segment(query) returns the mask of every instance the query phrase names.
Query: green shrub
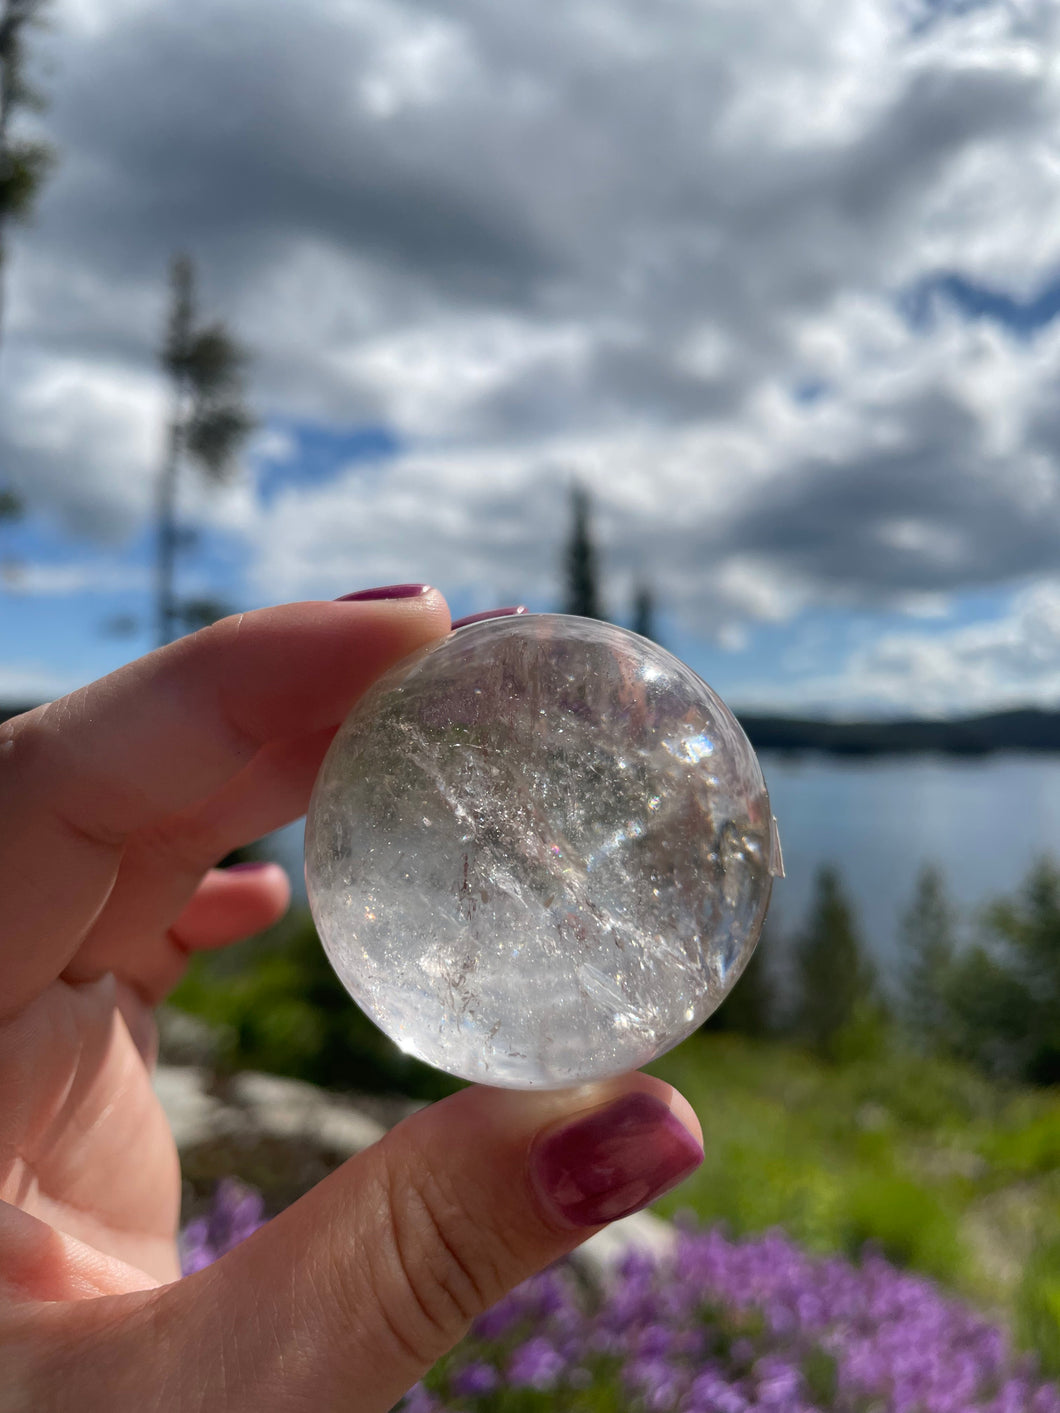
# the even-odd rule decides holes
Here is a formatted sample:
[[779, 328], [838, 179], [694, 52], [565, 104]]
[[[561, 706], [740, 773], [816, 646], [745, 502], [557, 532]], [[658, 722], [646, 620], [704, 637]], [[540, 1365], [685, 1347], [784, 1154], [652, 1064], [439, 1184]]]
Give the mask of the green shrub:
[[855, 1258], [868, 1245], [879, 1249], [891, 1262], [923, 1272], [952, 1285], [960, 1282], [966, 1263], [961, 1234], [959, 1214], [923, 1184], [891, 1172], [860, 1171], [851, 1174], [843, 1189], [838, 1219], [842, 1236], [842, 1249]]
[[1044, 1373], [1060, 1377], [1060, 1234], [1050, 1240], [1039, 1244], [1024, 1273], [1016, 1298], [1016, 1329], [1022, 1345], [1039, 1352]]
[[988, 1131], [979, 1145], [979, 1151], [998, 1172], [1008, 1178], [1050, 1174], [1060, 1171], [1060, 1111], [1055, 1110], [1036, 1115], [1016, 1128], [1000, 1127]]

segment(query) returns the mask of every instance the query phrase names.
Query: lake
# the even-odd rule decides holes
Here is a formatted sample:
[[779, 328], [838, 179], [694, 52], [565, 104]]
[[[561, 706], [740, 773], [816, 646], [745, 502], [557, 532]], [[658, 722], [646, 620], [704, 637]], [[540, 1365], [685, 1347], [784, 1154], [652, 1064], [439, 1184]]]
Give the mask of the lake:
[[919, 868], [928, 860], [941, 867], [955, 902], [969, 915], [994, 896], [1015, 889], [1035, 857], [1048, 853], [1060, 859], [1060, 756], [1003, 754], [977, 758], [919, 756], [850, 760], [817, 756], [792, 757], [763, 754], [761, 759], [781, 833], [787, 877], [775, 888], [773, 915], [785, 931], [798, 926], [806, 910], [816, 869], [825, 862], [837, 865], [857, 908], [865, 938], [881, 960], [892, 954], [902, 912], [908, 906]]
[[[787, 877], [775, 886], [772, 914], [784, 933], [796, 929], [806, 912], [816, 869], [825, 862], [837, 865], [855, 905], [865, 939], [881, 962], [892, 956], [900, 917], [909, 902], [920, 866], [930, 860], [941, 867], [955, 901], [968, 915], [988, 900], [1017, 886], [1035, 857], [1044, 853], [1060, 857], [1060, 756], [1003, 754], [972, 758], [917, 756], [851, 760], [811, 755], [793, 757], [763, 753], [761, 759], [781, 833]], [[290, 868], [297, 888], [301, 889], [301, 825], [274, 836], [275, 851]]]

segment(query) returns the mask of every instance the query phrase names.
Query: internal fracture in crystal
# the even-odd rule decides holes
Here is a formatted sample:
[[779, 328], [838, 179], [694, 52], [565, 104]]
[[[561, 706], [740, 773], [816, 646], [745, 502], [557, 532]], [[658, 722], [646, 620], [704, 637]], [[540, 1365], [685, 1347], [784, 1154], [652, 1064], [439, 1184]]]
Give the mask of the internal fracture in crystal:
[[715, 1009], [745, 966], [759, 936], [779, 858], [766, 787], [754, 752], [729, 709], [693, 672], [659, 646], [610, 624], [559, 615], [527, 615], [476, 623], [407, 658], [370, 690], [340, 729], [318, 777], [307, 820], [306, 875], [310, 904], [331, 963], [357, 1003], [405, 1051], [457, 1076], [499, 1086], [556, 1088], [619, 1074], [643, 1065], [685, 1038]]

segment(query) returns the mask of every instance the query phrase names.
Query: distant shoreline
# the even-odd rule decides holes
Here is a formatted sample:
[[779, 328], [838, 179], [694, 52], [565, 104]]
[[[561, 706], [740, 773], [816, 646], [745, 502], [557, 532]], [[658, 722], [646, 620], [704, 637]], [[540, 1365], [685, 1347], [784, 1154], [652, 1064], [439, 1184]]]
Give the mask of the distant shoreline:
[[[928, 754], [973, 757], [1002, 752], [1060, 753], [1060, 712], [1034, 708], [1018, 709], [948, 720], [916, 719], [841, 722], [752, 713], [735, 713], [756, 750], [793, 754], [819, 754], [847, 757], [865, 757]], [[0, 705], [0, 722], [32, 708], [28, 705]]]
[[930, 753], [966, 757], [983, 756], [1000, 752], [1060, 753], [1060, 711], [1023, 708], [1002, 712], [945, 720], [916, 719], [840, 722], [748, 713], [737, 716], [756, 750], [796, 754], [811, 753], [850, 757], [909, 755]]

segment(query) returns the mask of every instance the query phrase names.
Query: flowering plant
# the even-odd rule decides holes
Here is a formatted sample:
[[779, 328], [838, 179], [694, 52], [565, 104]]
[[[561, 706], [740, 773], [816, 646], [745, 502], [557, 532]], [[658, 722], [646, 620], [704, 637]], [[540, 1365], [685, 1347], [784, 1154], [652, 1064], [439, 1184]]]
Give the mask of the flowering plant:
[[253, 1189], [233, 1179], [225, 1179], [218, 1184], [209, 1210], [206, 1215], [193, 1219], [182, 1230], [180, 1240], [182, 1274], [187, 1275], [206, 1267], [264, 1224], [264, 1202], [260, 1194]]
[[[1031, 1358], [1015, 1355], [1004, 1332], [924, 1279], [869, 1253], [861, 1263], [810, 1256], [778, 1231], [737, 1243], [716, 1229], [680, 1226], [672, 1255], [661, 1259], [633, 1251], [603, 1282], [590, 1281], [574, 1262], [564, 1262], [527, 1282], [475, 1322], [469, 1337], [407, 1395], [402, 1413], [677, 1413], [1060, 1413], [1060, 1387], [1039, 1380]], [[184, 1269], [199, 1269], [261, 1223], [260, 1198], [235, 1183], [222, 1183], [210, 1214], [184, 1229]]]

